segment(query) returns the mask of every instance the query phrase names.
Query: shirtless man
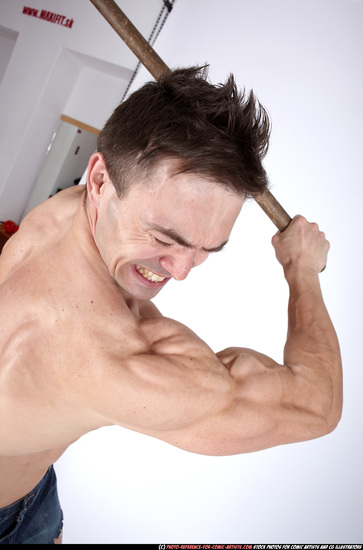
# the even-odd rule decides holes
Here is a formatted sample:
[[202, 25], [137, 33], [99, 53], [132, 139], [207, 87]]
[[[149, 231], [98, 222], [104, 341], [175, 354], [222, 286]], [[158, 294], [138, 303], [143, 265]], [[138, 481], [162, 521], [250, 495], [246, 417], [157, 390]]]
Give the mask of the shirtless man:
[[273, 245], [290, 289], [289, 324], [283, 366], [258, 352], [236, 347], [215, 353], [186, 326], [162, 316], [151, 301], [171, 277], [181, 281], [212, 252], [218, 252], [227, 242], [245, 198], [266, 188], [266, 177], [261, 162], [268, 146], [269, 122], [262, 107], [256, 107], [254, 96], [242, 97], [236, 91], [232, 76], [224, 86], [212, 86], [198, 69], [180, 69], [158, 83], [148, 83], [116, 109], [100, 135], [97, 152], [90, 157], [86, 185], [64, 191], [37, 207], [24, 219], [17, 234], [9, 240], [0, 257], [0, 315], [3, 320], [0, 336], [1, 423], [0, 432], [0, 542], [59, 542], [62, 520], [52, 465], [78, 437], [101, 426], [119, 425], [163, 440], [182, 449], [211, 456], [243, 453], [323, 436], [335, 428], [341, 415], [342, 399], [341, 363], [338, 342], [322, 298], [318, 275], [325, 265], [329, 244], [316, 225], [297, 215], [285, 232], [273, 236]]

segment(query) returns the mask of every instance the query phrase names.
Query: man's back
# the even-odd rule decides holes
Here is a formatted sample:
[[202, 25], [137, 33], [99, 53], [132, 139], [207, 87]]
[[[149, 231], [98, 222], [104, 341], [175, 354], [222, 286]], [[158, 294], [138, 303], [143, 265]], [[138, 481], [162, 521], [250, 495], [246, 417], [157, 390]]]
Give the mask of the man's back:
[[4, 321], [0, 335], [1, 424], [0, 429], [0, 508], [25, 495], [42, 478], [49, 465], [55, 461], [70, 443], [85, 433], [106, 424], [106, 420], [96, 406], [91, 408], [87, 389], [100, 382], [101, 353], [111, 353], [118, 333], [122, 341], [128, 332], [130, 345], [137, 340], [131, 334], [135, 329], [135, 321], [119, 290], [102, 271], [102, 261], [99, 269], [89, 256], [85, 255], [74, 231], [74, 219], [82, 201], [83, 188], [74, 188], [58, 195], [32, 212], [22, 225], [17, 235], [11, 238], [0, 257], [0, 315]]
[[[83, 188], [72, 188], [43, 203], [23, 221], [17, 234], [9, 240], [0, 258], [0, 315], [6, 319], [8, 310], [12, 312], [0, 335], [1, 423], [0, 432], [0, 508], [24, 496], [43, 476], [49, 467], [73, 441], [89, 431], [105, 425], [118, 424], [163, 438], [174, 429], [174, 402], [178, 401], [176, 421], [189, 424], [187, 411], [198, 418], [207, 412], [198, 402], [202, 380], [209, 379], [206, 389], [213, 384], [213, 365], [217, 367], [217, 378], [225, 376], [224, 369], [209, 348], [185, 327], [171, 320], [165, 320], [149, 300], [133, 298], [116, 283], [103, 259], [92, 235], [85, 205]], [[188, 350], [187, 365], [168, 363], [168, 357], [182, 355]], [[208, 355], [201, 370], [194, 369], [194, 352], [197, 357]], [[145, 279], [144, 285], [157, 287], [159, 283], [150, 283]], [[196, 342], [198, 348], [189, 355], [189, 350]], [[176, 384], [181, 376], [184, 383]], [[159, 353], [164, 359], [155, 359]]]

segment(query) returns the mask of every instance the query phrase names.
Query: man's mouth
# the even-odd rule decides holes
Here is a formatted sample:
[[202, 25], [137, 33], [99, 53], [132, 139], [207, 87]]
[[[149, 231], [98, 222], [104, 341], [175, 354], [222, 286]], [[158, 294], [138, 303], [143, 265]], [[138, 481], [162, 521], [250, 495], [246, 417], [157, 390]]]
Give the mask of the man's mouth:
[[167, 277], [162, 277], [156, 274], [149, 270], [138, 265], [136, 265], [136, 270], [147, 280], [151, 282], [160, 282], [164, 281]]

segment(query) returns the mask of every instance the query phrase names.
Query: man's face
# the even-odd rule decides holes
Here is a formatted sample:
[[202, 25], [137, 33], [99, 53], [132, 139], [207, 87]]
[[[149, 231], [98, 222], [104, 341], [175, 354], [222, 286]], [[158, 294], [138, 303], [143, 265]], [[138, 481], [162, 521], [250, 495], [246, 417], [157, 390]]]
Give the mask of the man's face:
[[110, 274], [122, 289], [134, 298], [141, 299], [152, 299], [170, 279], [184, 280], [192, 268], [201, 264], [208, 256], [210, 252], [218, 252], [228, 240], [233, 226], [242, 207], [243, 199], [219, 185], [211, 183], [194, 174], [185, 174], [173, 175], [172, 162], [162, 164], [145, 183], [137, 183], [132, 186], [125, 198], [119, 198], [109, 178], [103, 183], [94, 234], [96, 244]]

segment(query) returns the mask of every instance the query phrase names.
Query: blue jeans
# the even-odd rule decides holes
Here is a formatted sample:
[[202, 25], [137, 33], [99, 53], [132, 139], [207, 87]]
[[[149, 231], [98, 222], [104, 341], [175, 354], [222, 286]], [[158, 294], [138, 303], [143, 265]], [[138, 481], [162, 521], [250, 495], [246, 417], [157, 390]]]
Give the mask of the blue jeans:
[[57, 490], [57, 479], [52, 465], [48, 470], [44, 477], [32, 491], [23, 498], [4, 508], [0, 508], [0, 544], [54, 544], [54, 539], [58, 538], [62, 530], [63, 514], [59, 502]]

